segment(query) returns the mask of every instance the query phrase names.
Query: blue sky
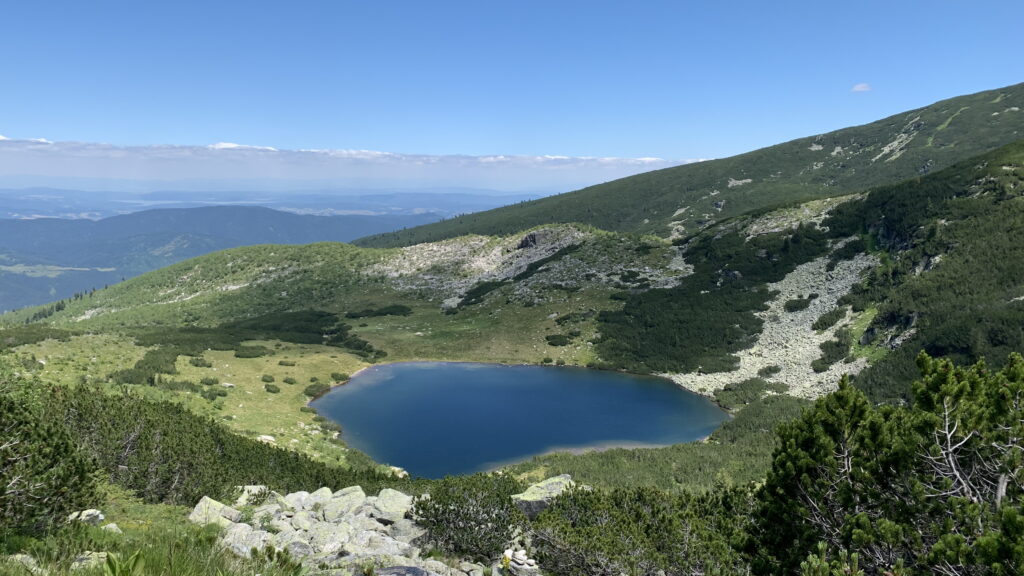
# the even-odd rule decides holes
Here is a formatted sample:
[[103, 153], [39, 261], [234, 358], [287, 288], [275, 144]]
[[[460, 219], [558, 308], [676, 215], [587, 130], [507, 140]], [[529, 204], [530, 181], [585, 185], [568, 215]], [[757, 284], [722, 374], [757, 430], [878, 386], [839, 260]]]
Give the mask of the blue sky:
[[[368, 150], [417, 155], [498, 155], [686, 159], [722, 157], [802, 136], [867, 122], [944, 98], [1024, 81], [1019, 42], [1024, 2], [975, 0], [817, 2], [535, 2], [309, 1], [269, 2], [48, 2], [5, 2], [0, 28], [0, 133], [8, 138], [105, 143], [126, 150], [155, 145], [198, 146], [228, 142], [290, 150]], [[871, 90], [853, 91], [861, 83]]]

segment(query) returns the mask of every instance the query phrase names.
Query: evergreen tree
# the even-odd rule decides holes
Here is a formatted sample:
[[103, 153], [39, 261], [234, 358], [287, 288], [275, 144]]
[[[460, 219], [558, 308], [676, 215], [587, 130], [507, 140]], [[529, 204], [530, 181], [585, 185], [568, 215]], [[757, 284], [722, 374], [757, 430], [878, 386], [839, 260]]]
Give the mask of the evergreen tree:
[[0, 359], [0, 533], [8, 531], [35, 533], [43, 531], [72, 512], [95, 504], [96, 495], [91, 462], [82, 454], [64, 426], [59, 420], [48, 417], [30, 402], [30, 396], [17, 393], [26, 384], [21, 377], [15, 374], [6, 359]]

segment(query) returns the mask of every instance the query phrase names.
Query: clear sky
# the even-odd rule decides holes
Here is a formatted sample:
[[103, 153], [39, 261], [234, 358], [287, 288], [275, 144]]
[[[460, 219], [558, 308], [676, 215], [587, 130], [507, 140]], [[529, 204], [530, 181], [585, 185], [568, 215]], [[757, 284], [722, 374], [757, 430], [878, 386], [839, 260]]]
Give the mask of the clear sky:
[[229, 142], [291, 150], [368, 150], [421, 155], [505, 155], [685, 159], [723, 157], [790, 139], [870, 121], [941, 99], [1024, 81], [1021, 40], [1024, 5], [1020, 0], [832, 1], [665, 2], [643, 1], [311, 1], [52, 1], [4, 2], [0, 24], [0, 133], [8, 138], [106, 143], [116, 147], [199, 146]]

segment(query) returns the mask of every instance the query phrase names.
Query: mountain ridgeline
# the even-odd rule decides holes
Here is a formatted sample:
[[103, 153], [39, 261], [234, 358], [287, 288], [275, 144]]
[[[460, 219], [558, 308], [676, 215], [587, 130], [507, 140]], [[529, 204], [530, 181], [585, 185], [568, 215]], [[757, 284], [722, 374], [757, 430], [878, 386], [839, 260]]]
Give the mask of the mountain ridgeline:
[[238, 246], [258, 244], [302, 244], [324, 241], [346, 242], [367, 234], [417, 225], [436, 220], [434, 214], [368, 216], [364, 215], [324, 216], [302, 215], [251, 206], [219, 206], [199, 208], [147, 210], [93, 221], [49, 218], [31, 219], [0, 219], [0, 309], [9, 310], [66, 298], [195, 256]]
[[359, 239], [356, 244], [375, 247], [404, 246], [470, 234], [506, 234], [552, 222], [578, 222], [613, 231], [634, 232], [668, 237], [686, 236], [714, 223], [754, 210], [818, 198], [834, 197], [926, 174], [1024, 137], [1024, 83], [1003, 88], [949, 99], [871, 123], [799, 139], [739, 155], [645, 173], [567, 193], [473, 214], [468, 214], [416, 228]]

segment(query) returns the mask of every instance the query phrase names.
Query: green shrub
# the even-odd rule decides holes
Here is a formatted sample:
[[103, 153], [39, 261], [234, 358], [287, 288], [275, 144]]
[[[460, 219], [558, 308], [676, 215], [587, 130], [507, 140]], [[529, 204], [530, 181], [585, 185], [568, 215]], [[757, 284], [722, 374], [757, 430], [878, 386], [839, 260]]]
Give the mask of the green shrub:
[[345, 318], [355, 319], [369, 317], [392, 316], [410, 316], [413, 312], [410, 307], [403, 305], [389, 305], [376, 309], [368, 308], [358, 312], [349, 312], [345, 314]]
[[348, 381], [350, 375], [343, 373], [335, 372], [331, 374], [331, 379], [336, 382]]
[[0, 540], [7, 531], [35, 533], [48, 529], [55, 521], [62, 520], [71, 512], [95, 506], [97, 498], [92, 472], [93, 465], [79, 448], [80, 440], [72, 437], [59, 415], [32, 405], [36, 402], [10, 394], [13, 390], [29, 383], [14, 372], [6, 361], [0, 361], [0, 466]]
[[542, 363], [545, 364], [551, 364], [553, 361], [553, 359], [549, 357], [545, 357], [542, 359]]
[[745, 537], [753, 504], [747, 490], [721, 488], [706, 494], [686, 494], [675, 496], [653, 488], [641, 487], [608, 491], [575, 489], [561, 495], [533, 524], [532, 540], [538, 562], [550, 573], [569, 576], [636, 574], [748, 574], [745, 560], [730, 544]]
[[846, 306], [840, 306], [822, 314], [812, 325], [812, 329], [819, 331], [825, 330], [830, 328], [846, 316]]
[[292, 367], [296, 366], [296, 362], [295, 361], [285, 360], [280, 360], [278, 363], [279, 366]]
[[769, 365], [758, 370], [758, 376], [762, 378], [768, 377], [778, 373], [782, 371], [781, 367], [777, 365]]
[[512, 540], [516, 533], [526, 525], [526, 518], [512, 503], [510, 496], [523, 490], [523, 486], [510, 475], [492, 475], [476, 474], [471, 476], [447, 477], [437, 482], [430, 488], [430, 498], [419, 498], [415, 501], [414, 514], [417, 522], [427, 530], [426, 538], [442, 552], [470, 557], [480, 561], [490, 561], [499, 555]]
[[828, 370], [830, 366], [843, 359], [850, 351], [852, 344], [852, 333], [847, 329], [843, 328], [836, 331], [836, 339], [821, 343], [822, 356], [811, 363], [812, 369], [816, 372], [823, 372]]
[[277, 385], [269, 383], [266, 383], [264, 386], [265, 391], [269, 393], [276, 394], [280, 392], [280, 388]]
[[239, 345], [235, 351], [235, 357], [240, 358], [255, 358], [273, 354], [273, 351], [263, 346], [251, 346]]
[[818, 294], [813, 293], [804, 298], [803, 297], [787, 300], [783, 305], [785, 312], [794, 312], [803, 310], [809, 307], [812, 301], [818, 297]]
[[304, 389], [304, 394], [311, 397], [316, 398], [326, 393], [331, 389], [330, 385], [324, 383], [316, 382], [318, 383], [311, 384]]
[[192, 366], [197, 367], [206, 368], [210, 368], [214, 365], [210, 361], [201, 356], [194, 356], [189, 358], [189, 362]]
[[284, 383], [289, 385], [293, 385], [297, 384], [297, 380], [295, 378], [291, 377], [285, 377], [283, 380]]
[[729, 384], [714, 393], [715, 401], [724, 409], [731, 410], [748, 405], [761, 399], [770, 392], [775, 393], [785, 392], [787, 386], [777, 383], [770, 383], [760, 378], [751, 378], [738, 383]]
[[200, 391], [200, 396], [209, 401], [212, 402], [218, 398], [222, 397], [226, 397], [228, 394], [226, 389], [222, 388], [210, 388]]
[[201, 385], [211, 386], [214, 385], [219, 384], [219, 380], [217, 378], [209, 377], [205, 377], [200, 380]]
[[566, 336], [561, 334], [545, 335], [545, 339], [548, 345], [557, 347], [569, 345], [570, 339]]
[[267, 374], [265, 374], [261, 376], [261, 381], [265, 383], [271, 383], [275, 381], [275, 380], [274, 376]]

